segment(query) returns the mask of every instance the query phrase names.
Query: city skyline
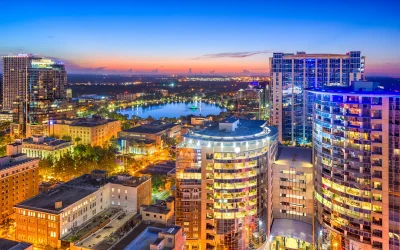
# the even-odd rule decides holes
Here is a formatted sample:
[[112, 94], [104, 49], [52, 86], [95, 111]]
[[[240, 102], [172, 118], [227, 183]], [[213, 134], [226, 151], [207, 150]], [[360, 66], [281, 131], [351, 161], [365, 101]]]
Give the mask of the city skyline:
[[120, 1], [112, 5], [103, 5], [89, 1], [84, 3], [72, 1], [65, 6], [61, 3], [46, 4], [29, 2], [18, 6], [10, 2], [4, 3], [7, 10], [0, 17], [0, 35], [4, 38], [0, 46], [0, 55], [31, 53], [64, 61], [69, 73], [124, 73], [195, 74], [229, 74], [269, 74], [269, 58], [273, 52], [304, 51], [308, 53], [341, 53], [353, 50], [359, 50], [367, 57], [366, 75], [400, 76], [400, 51], [395, 48], [400, 40], [400, 22], [395, 15], [395, 11], [399, 4], [394, 1], [384, 1], [371, 7], [360, 1], [338, 1], [328, 6], [322, 6], [316, 0], [306, 5], [292, 1], [271, 4], [265, 1], [252, 1], [247, 3], [220, 1], [216, 3], [209, 1], [198, 3], [186, 3], [179, 1], [164, 3], [156, 1], [151, 4]]

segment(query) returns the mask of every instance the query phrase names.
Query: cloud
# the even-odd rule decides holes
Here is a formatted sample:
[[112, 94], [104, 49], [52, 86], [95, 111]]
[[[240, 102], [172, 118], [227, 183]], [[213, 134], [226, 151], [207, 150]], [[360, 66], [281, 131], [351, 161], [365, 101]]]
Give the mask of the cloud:
[[193, 60], [208, 59], [227, 58], [243, 58], [250, 57], [256, 55], [262, 54], [273, 53], [270, 51], [254, 51], [250, 52], [230, 52], [224, 53], [206, 54], [205, 55], [195, 58], [193, 58]]
[[99, 68], [95, 68], [94, 71], [104, 71], [106, 67], [97, 67]]

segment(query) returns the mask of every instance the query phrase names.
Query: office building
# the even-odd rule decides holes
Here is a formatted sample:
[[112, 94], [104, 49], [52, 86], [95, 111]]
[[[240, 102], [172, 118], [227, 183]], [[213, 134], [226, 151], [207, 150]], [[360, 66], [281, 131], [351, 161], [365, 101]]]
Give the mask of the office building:
[[61, 138], [64, 136], [70, 137], [72, 141], [76, 144], [81, 144], [95, 146], [102, 146], [106, 145], [112, 138], [117, 138], [118, 134], [121, 130], [121, 123], [119, 120], [115, 120], [98, 118], [93, 118], [89, 119], [59, 119], [51, 121], [49, 127], [49, 134], [52, 136], [57, 136]]
[[26, 154], [29, 158], [42, 158], [40, 159], [46, 158], [50, 156], [54, 158], [54, 159], [58, 159], [63, 156], [63, 155], [73, 151], [73, 142], [68, 140], [61, 140], [50, 137], [36, 136], [31, 137], [22, 140], [22, 153]]
[[64, 110], [63, 101], [66, 97], [65, 84], [66, 86], [66, 73], [64, 64], [53, 60], [26, 54], [21, 54], [14, 56], [3, 56], [3, 110], [12, 110], [14, 114], [14, 123], [22, 125], [19, 132], [23, 135], [27, 134], [25, 126], [28, 124], [40, 124], [45, 123], [50, 119], [54, 118], [61, 115], [60, 110]]
[[350, 86], [352, 81], [364, 79], [364, 69], [365, 59], [359, 51], [352, 51], [345, 54], [307, 54], [303, 51], [296, 54], [278, 53], [273, 53], [273, 56], [270, 60], [271, 83], [270, 114], [270, 125], [278, 127], [279, 137], [279, 141], [285, 144], [296, 145], [300, 144], [305, 145], [311, 145], [312, 139], [312, 95], [305, 92], [304, 89], [315, 87], [322, 88], [330, 86], [344, 87]]
[[13, 214], [13, 207], [14, 205], [38, 194], [39, 190], [39, 170], [38, 172], [39, 159], [30, 159], [24, 154], [22, 154], [22, 146], [19, 144], [9, 144], [7, 147], [7, 156], [0, 158], [0, 167], [1, 189], [0, 197], [1, 199], [0, 214], [1, 212], [0, 221], [2, 221], [10, 215]]
[[296, 147], [279, 147], [276, 159], [272, 166], [272, 224], [270, 234], [271, 249], [281, 249], [285, 247], [289, 249], [313, 249], [313, 230], [314, 206], [314, 197], [313, 193], [314, 187], [312, 157], [312, 149]]
[[315, 95], [315, 101], [313, 117], [314, 125], [313, 148], [314, 156], [316, 212], [315, 225], [315, 244], [320, 249], [400, 249], [399, 239], [400, 227], [399, 217], [400, 211], [400, 179], [399, 175], [400, 157], [400, 93], [386, 92], [378, 88], [376, 84], [368, 82], [355, 82], [351, 88], [335, 88], [315, 89], [309, 92]]
[[240, 120], [232, 118], [227, 118], [219, 123], [201, 130], [195, 130], [183, 136], [183, 142], [178, 145], [176, 168], [176, 199], [175, 210], [176, 224], [182, 227], [186, 235], [186, 249], [190, 250], [209, 249], [242, 249], [257, 248], [266, 243], [269, 234], [271, 213], [268, 208], [271, 204], [271, 191], [268, 179], [271, 173], [271, 167], [277, 151], [277, 130], [272, 127], [267, 127], [265, 121], [255, 120]]
[[[146, 176], [138, 177], [123, 175], [108, 177], [106, 172], [98, 170], [74, 179], [46, 193], [41, 194], [15, 205], [16, 219], [16, 239], [20, 241], [28, 242], [38, 246], [50, 246], [54, 248], [60, 248], [62, 245], [62, 240], [69, 248], [69, 242], [73, 243], [77, 240], [83, 240], [84, 236], [88, 237], [87, 233], [90, 229], [81, 226], [86, 225], [94, 226], [93, 231], [95, 227], [100, 227], [99, 222], [105, 214], [110, 223], [114, 223], [117, 231], [117, 225], [122, 226], [138, 213], [141, 204], [151, 204], [151, 178]], [[89, 244], [94, 245], [93, 240], [98, 243], [95, 239], [91, 239]], [[87, 245], [84, 241], [79, 241], [85, 246]]]

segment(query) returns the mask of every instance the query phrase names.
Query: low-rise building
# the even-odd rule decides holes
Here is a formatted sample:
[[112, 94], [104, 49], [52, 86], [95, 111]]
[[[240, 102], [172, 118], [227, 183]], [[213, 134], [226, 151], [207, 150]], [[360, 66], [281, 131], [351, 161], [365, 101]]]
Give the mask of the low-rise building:
[[174, 213], [174, 199], [171, 198], [161, 202], [165, 202], [165, 204], [160, 204], [142, 205], [140, 209], [140, 212], [144, 221], [149, 221], [161, 223], [166, 225], [174, 223], [173, 219]]
[[39, 195], [15, 205], [16, 219], [16, 240], [27, 242], [37, 245], [48, 245], [55, 248], [61, 246], [61, 238], [65, 237], [71, 233], [77, 228], [99, 214], [110, 208], [120, 209], [126, 213], [134, 215], [138, 213], [140, 204], [151, 204], [151, 178], [147, 176], [137, 177], [123, 175], [108, 177], [105, 171], [96, 171], [91, 174], [86, 174], [72, 180], [48, 192]]
[[16, 143], [7, 145], [7, 156], [0, 158], [0, 168], [1, 190], [0, 196], [1, 200], [0, 213], [0, 221], [2, 221], [14, 212], [13, 207], [14, 205], [38, 194], [39, 190], [39, 170], [38, 172], [39, 159], [33, 159], [29, 158], [24, 154], [22, 154], [22, 148], [21, 144]]
[[50, 129], [50, 134], [60, 137], [67, 136], [71, 138], [76, 144], [82, 144], [94, 146], [102, 146], [113, 138], [117, 138], [118, 134], [121, 130], [121, 122], [117, 120], [105, 119], [94, 118], [90, 119], [67, 119], [55, 120], [51, 122]]
[[170, 226], [165, 228], [160, 232], [158, 233], [158, 237], [156, 241], [153, 242], [150, 246], [150, 250], [166, 250], [171, 249], [176, 250], [180, 250], [184, 249], [185, 245], [185, 239], [186, 237], [182, 230], [182, 228], [178, 226]]
[[178, 124], [170, 123], [162, 121], [154, 121], [154, 122], [144, 125], [139, 126], [126, 130], [120, 132], [119, 135], [120, 138], [128, 138], [147, 139], [154, 140], [157, 145], [162, 145], [164, 138], [175, 138], [180, 137], [181, 126]]
[[191, 117], [191, 125], [196, 126], [201, 126], [205, 124], [203, 123], [212, 122], [212, 117], [206, 117], [200, 116], [198, 117]]
[[118, 143], [120, 152], [127, 154], [149, 155], [150, 155], [156, 152], [159, 145], [157, 145], [155, 140], [143, 138], [121, 137], [123, 138], [118, 138]]
[[35, 158], [45, 158], [51, 156], [58, 159], [65, 154], [73, 151], [73, 142], [68, 140], [61, 140], [50, 137], [36, 136], [31, 137], [22, 140], [22, 153], [26, 154], [28, 157]]
[[123, 239], [114, 246], [111, 250], [120, 250], [118, 249], [130, 250], [181, 250], [185, 249], [186, 239], [186, 235], [182, 228], [182, 227], [174, 225], [165, 226], [165, 225], [153, 222], [142, 222]]

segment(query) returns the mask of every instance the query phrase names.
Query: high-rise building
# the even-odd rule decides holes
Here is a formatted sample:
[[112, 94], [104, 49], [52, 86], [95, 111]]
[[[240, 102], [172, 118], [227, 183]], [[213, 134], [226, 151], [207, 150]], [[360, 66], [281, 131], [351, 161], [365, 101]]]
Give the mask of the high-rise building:
[[14, 212], [12, 207], [16, 204], [32, 197], [38, 194], [39, 190], [39, 158], [30, 159], [24, 154], [22, 154], [22, 144], [9, 144], [7, 147], [7, 156], [0, 158], [0, 168], [1, 190], [0, 196], [2, 203], [0, 207], [0, 221], [2, 221]]
[[279, 141], [286, 144], [311, 144], [312, 138], [312, 96], [305, 93], [304, 89], [315, 87], [322, 88], [328, 86], [336, 86], [343, 87], [350, 86], [352, 81], [360, 80], [364, 78], [364, 69], [365, 59], [359, 51], [352, 51], [346, 54], [307, 54], [303, 51], [296, 54], [274, 53], [270, 61], [271, 82], [270, 115], [270, 125], [276, 126], [279, 131]]
[[267, 90], [268, 85], [265, 87], [261, 86], [258, 82], [249, 84], [246, 89], [240, 89], [237, 94], [236, 101], [237, 99], [237, 110], [240, 115], [251, 114], [257, 119], [267, 119], [268, 114], [267, 109], [269, 93], [268, 88]]
[[186, 234], [186, 245], [188, 250], [211, 249], [230, 249], [234, 250], [256, 248], [266, 243], [269, 233], [271, 215], [271, 195], [270, 184], [271, 166], [277, 151], [277, 132], [275, 128], [266, 126], [266, 122], [258, 120], [240, 120], [232, 118], [228, 118], [219, 123], [201, 130], [196, 130], [184, 135], [183, 141], [178, 147], [176, 167], [176, 206], [175, 213], [177, 225], [181, 226]]
[[400, 93], [385, 92], [373, 83], [365, 82], [354, 82], [352, 87], [346, 88], [335, 88], [315, 89], [309, 92], [315, 95], [315, 102], [313, 116], [314, 128], [313, 143], [316, 205], [315, 232], [315, 242], [319, 249], [400, 249], [399, 237], [400, 231], [400, 174]]
[[26, 132], [26, 124], [40, 124], [58, 116], [60, 110], [65, 109], [63, 100], [66, 98], [66, 91], [65, 87], [67, 78], [64, 64], [53, 60], [26, 54], [21, 54], [14, 56], [3, 56], [3, 109], [8, 110], [13, 110], [15, 115], [14, 122], [20, 124], [24, 136]]

